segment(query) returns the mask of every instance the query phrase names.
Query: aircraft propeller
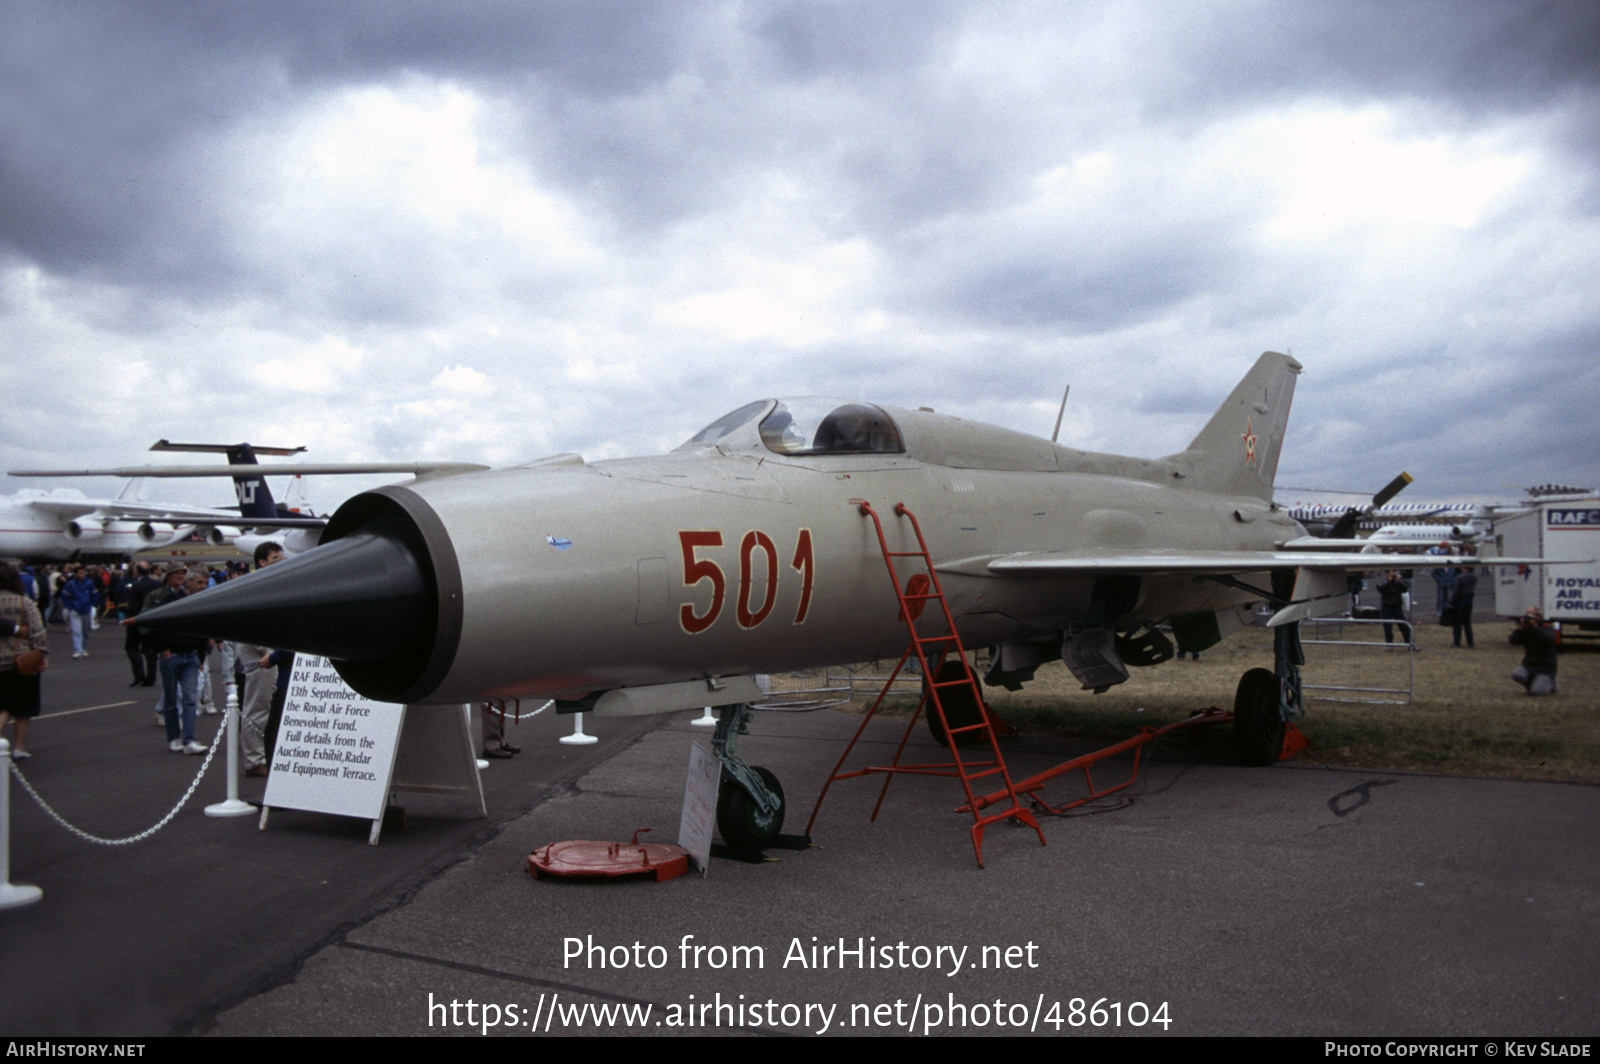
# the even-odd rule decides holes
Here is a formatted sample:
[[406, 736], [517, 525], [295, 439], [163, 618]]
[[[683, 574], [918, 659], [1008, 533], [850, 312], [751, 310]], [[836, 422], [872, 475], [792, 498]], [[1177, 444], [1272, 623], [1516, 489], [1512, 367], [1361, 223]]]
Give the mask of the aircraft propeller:
[[1351, 507], [1329, 529], [1326, 538], [1337, 539], [1351, 538], [1360, 519], [1386, 504], [1415, 479], [1407, 472], [1402, 472], [1371, 498], [1370, 504], [1362, 508]]

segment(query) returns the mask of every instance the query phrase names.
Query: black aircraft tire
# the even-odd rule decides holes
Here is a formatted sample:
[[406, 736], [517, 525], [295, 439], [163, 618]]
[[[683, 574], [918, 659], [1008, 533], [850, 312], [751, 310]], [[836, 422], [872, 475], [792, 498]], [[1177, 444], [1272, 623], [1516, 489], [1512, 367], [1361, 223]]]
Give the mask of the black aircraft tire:
[[756, 803], [737, 782], [726, 778], [718, 800], [717, 825], [723, 839], [729, 846], [739, 849], [763, 851], [778, 838], [784, 821], [786, 806], [783, 789], [776, 775], [764, 767], [757, 766], [752, 769], [778, 799], [778, 808], [772, 817], [763, 817]]
[[1276, 763], [1281, 757], [1286, 727], [1280, 716], [1278, 682], [1273, 671], [1255, 667], [1241, 677], [1236, 693], [1234, 712], [1234, 737], [1241, 760], [1247, 765], [1264, 766]]
[[[974, 700], [971, 686], [940, 688], [940, 696], [946, 718], [953, 729], [979, 724], [982, 719], [982, 710]], [[925, 709], [927, 727], [934, 740], [942, 746], [947, 744], [945, 733], [930, 694]], [[961, 662], [952, 660], [945, 663], [936, 676], [937, 683], [964, 679]], [[982, 732], [964, 732], [956, 737], [957, 745], [964, 746], [976, 743], [981, 738]]]

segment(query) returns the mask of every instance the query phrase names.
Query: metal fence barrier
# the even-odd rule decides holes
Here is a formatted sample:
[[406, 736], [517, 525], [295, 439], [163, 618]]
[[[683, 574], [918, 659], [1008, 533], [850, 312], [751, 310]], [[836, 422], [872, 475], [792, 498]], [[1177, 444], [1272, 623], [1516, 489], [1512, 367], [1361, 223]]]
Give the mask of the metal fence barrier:
[[[1370, 650], [1403, 651], [1406, 659], [1406, 687], [1391, 687], [1303, 683], [1302, 688], [1308, 697], [1321, 700], [1375, 704], [1408, 705], [1414, 700], [1416, 648], [1414, 638], [1414, 623], [1408, 620], [1336, 617], [1332, 618], [1312, 618], [1302, 622], [1302, 645], [1308, 646], [1350, 647]], [[1401, 636], [1410, 635], [1395, 644], [1375, 639], [1345, 639], [1344, 625], [1379, 626], [1384, 624], [1399, 626]], [[1345, 695], [1311, 695], [1311, 691], [1335, 691], [1349, 693]], [[1338, 626], [1331, 639], [1321, 637], [1326, 627]], [[1307, 632], [1315, 633], [1315, 637], [1307, 637]], [[1377, 697], [1386, 695], [1404, 697]], [[1308, 654], [1308, 665], [1312, 664]]]

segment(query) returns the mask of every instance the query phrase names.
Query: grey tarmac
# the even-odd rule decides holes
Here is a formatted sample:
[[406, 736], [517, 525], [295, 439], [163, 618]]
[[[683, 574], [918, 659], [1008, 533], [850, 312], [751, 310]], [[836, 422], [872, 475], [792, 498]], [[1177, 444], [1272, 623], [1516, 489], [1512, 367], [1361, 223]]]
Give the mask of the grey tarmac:
[[[535, 1007], [651, 1005], [642, 1034], [690, 1030], [655, 1023], [691, 1002], [780, 1006], [719, 1031], [811, 1033], [823, 1012], [787, 1027], [781, 1005], [835, 1005], [828, 1033], [889, 1033], [915, 1002], [973, 1004], [1008, 1008], [1060, 1002], [1063, 1034], [1097, 1028], [1070, 1024], [1072, 998], [1123, 1005], [1122, 1033], [1160, 1033], [1160, 1025], [1130, 1026], [1128, 1005], [1167, 1003], [1171, 1034], [1592, 1036], [1600, 1022], [1593, 958], [1600, 954], [1600, 788], [1307, 767], [1241, 768], [1223, 740], [1165, 748], [1129, 801], [1098, 815], [1045, 820], [1046, 848], [1027, 829], [990, 828], [984, 871], [975, 867], [953, 780], [898, 778], [877, 823], [867, 821], [877, 781], [844, 781], [829, 794], [810, 848], [759, 865], [716, 859], [706, 879], [600, 884], [534, 881], [524, 869], [529, 850], [560, 838], [625, 839], [637, 826], [668, 842], [675, 834], [689, 743], [708, 739], [685, 715], [588, 722], [598, 748], [560, 747], [571, 720], [544, 715], [511, 731], [525, 753], [487, 771], [490, 823], [410, 800], [411, 827], [367, 848], [362, 823], [287, 813], [262, 834], [251, 819], [208, 820], [198, 806], [221, 797], [221, 779], [207, 777], [194, 804], [153, 841], [107, 853], [66, 836], [14, 790], [13, 879], [45, 888], [43, 904], [0, 915], [8, 1032], [35, 1034], [470, 1034], [466, 1002], [528, 1010], [490, 1033], [529, 1036]], [[141, 688], [138, 705], [41, 721], [29, 777], [93, 828], [135, 827], [185, 785], [200, 761], [164, 753]], [[783, 779], [796, 832], [858, 717], [825, 712], [759, 716], [742, 749]], [[961, 970], [907, 967], [799, 966], [789, 951], [810, 949], [822, 945], [906, 946], [891, 963], [918, 947], [968, 949]], [[126, 675], [98, 656], [50, 670], [46, 712], [119, 700]], [[1033, 772], [1083, 749], [1060, 740], [1021, 738], [1006, 746], [1014, 772]], [[563, 962], [565, 939], [630, 948], [624, 969]], [[714, 947], [762, 947], [762, 968], [710, 968]], [[886, 760], [902, 724], [874, 724], [872, 758]], [[635, 966], [633, 944], [662, 947], [663, 967]], [[564, 1033], [628, 1033], [620, 1023], [568, 1027]], [[684, 968], [683, 938], [704, 950], [699, 968]], [[935, 756], [919, 726], [916, 758]]]

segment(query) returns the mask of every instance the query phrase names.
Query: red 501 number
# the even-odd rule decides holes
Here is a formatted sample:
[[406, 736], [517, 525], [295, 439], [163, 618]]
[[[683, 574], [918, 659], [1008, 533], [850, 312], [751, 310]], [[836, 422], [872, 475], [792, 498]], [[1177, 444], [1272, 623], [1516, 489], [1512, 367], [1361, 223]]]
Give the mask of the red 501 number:
[[[779, 575], [779, 553], [774, 541], [764, 532], [752, 529], [742, 537], [738, 550], [738, 586], [735, 596], [735, 616], [740, 627], [751, 630], [766, 621], [776, 605]], [[683, 565], [683, 585], [692, 588], [710, 580], [712, 598], [704, 614], [696, 614], [693, 603], [683, 603], [680, 609], [680, 623], [686, 633], [697, 634], [709, 628], [720, 616], [728, 596], [728, 581], [723, 569], [714, 558], [700, 556], [698, 552], [724, 547], [722, 532], [708, 531], [679, 531]], [[798, 533], [790, 566], [801, 578], [800, 597], [793, 623], [803, 624], [809, 610], [814, 582], [814, 555], [810, 530], [802, 527]], [[759, 566], [764, 576], [760, 601], [754, 601], [755, 575]]]

